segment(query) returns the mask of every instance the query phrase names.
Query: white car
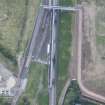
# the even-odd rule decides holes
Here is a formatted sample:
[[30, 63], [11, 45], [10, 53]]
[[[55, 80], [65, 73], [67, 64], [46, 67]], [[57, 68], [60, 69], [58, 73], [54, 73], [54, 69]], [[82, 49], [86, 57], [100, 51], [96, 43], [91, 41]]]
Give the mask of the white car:
[[47, 54], [51, 53], [50, 52], [50, 44], [48, 44], [47, 47]]

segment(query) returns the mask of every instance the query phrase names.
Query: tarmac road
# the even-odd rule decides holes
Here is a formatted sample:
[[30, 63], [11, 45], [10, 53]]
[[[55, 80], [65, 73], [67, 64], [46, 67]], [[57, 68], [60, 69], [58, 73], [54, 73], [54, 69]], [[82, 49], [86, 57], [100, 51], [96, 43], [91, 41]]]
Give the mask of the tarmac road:
[[51, 13], [48, 11], [44, 11], [44, 13], [42, 19], [43, 20], [41, 24], [40, 25], [40, 29], [37, 37], [36, 38], [36, 39], [34, 47], [33, 56], [36, 62], [39, 58], [41, 61], [46, 61], [47, 63], [47, 46], [50, 41], [50, 36], [51, 38], [50, 32], [51, 34], [50, 29], [50, 25], [51, 17]]

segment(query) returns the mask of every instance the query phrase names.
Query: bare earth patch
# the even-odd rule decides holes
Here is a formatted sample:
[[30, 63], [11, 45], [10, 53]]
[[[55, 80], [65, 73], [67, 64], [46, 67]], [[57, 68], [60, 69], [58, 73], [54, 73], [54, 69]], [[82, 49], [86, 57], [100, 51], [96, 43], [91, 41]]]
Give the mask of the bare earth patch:
[[82, 81], [85, 86], [90, 90], [98, 94], [105, 96], [105, 63], [105, 12], [104, 14], [105, 9], [105, 5], [104, 0], [92, 0], [90, 1], [86, 0], [89, 2], [82, 2], [84, 10], [83, 19], [83, 33], [82, 50]]

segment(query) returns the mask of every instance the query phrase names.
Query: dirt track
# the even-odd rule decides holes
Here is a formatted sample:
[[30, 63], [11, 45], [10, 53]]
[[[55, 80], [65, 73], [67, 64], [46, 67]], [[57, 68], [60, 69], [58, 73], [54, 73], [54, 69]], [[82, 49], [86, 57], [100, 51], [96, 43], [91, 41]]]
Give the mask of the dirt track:
[[82, 47], [82, 39], [83, 35], [82, 30], [82, 24], [83, 20], [82, 22], [83, 18], [82, 16], [84, 15], [82, 14], [83, 12], [81, 8], [78, 13], [78, 21], [77, 19], [78, 23], [78, 34], [77, 38], [78, 42], [77, 47], [77, 63], [78, 61], [77, 66], [77, 79], [78, 83], [83, 95], [87, 96], [88, 97], [101, 102], [105, 102], [105, 97], [102, 96], [98, 94], [93, 92], [94, 91], [90, 91], [89, 89], [86, 88], [88, 87], [85, 87], [82, 81], [82, 77], [81, 72], [82, 68], [81, 70], [81, 61], [82, 49], [81, 51]]

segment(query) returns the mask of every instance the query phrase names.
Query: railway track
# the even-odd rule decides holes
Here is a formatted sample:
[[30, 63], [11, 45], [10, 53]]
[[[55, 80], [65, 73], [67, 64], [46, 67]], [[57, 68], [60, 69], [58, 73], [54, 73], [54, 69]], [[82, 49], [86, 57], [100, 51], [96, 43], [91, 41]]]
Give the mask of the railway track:
[[[42, 20], [44, 15], [45, 15], [45, 10], [44, 9], [40, 7], [37, 17], [35, 20], [35, 24], [33, 32], [32, 37], [26, 51], [25, 55], [23, 59], [23, 64], [21, 65], [21, 69], [18, 76], [17, 88], [15, 96], [14, 95], [13, 100], [11, 104], [12, 105], [16, 105], [18, 101], [18, 100], [21, 95], [23, 91], [21, 88], [21, 85], [24, 83], [22, 83], [26, 78], [27, 80], [27, 77], [29, 69], [30, 64], [32, 59], [32, 55], [34, 50], [34, 48], [36, 44], [35, 41], [36, 43], [36, 38], [39, 34], [40, 27], [41, 23], [41, 21], [44, 21]], [[43, 0], [43, 3], [47, 4], [48, 0]], [[45, 39], [46, 38], [42, 39], [45, 40]]]

